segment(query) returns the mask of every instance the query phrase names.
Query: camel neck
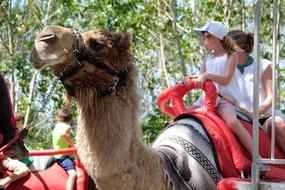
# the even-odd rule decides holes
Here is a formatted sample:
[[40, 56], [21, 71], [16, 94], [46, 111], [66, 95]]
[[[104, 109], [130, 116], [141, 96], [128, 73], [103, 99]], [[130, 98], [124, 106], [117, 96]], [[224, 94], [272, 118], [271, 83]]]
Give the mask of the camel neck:
[[[88, 151], [96, 156], [96, 167], [102, 168], [102, 170], [111, 170], [113, 171], [119, 168], [114, 167], [113, 162], [119, 163], [125, 159], [123, 155], [129, 155], [128, 152], [132, 144], [142, 143], [141, 137], [139, 138], [133, 138], [139, 136], [138, 115], [138, 99], [136, 90], [132, 90], [135, 84], [128, 83], [126, 88], [128, 88], [125, 93], [121, 92], [120, 97], [115, 95], [96, 99], [91, 95], [96, 93], [91, 91], [83, 93], [91, 99], [81, 98], [78, 99], [80, 113], [78, 133], [83, 133], [78, 135], [77, 142], [85, 142], [86, 135], [88, 139], [92, 139], [91, 146], [88, 147]], [[78, 150], [80, 155], [85, 154], [87, 157], [89, 153], [84, 150]], [[134, 142], [134, 139], [139, 139], [138, 142]], [[85, 163], [88, 165], [91, 163]], [[108, 164], [112, 163], [112, 165]]]

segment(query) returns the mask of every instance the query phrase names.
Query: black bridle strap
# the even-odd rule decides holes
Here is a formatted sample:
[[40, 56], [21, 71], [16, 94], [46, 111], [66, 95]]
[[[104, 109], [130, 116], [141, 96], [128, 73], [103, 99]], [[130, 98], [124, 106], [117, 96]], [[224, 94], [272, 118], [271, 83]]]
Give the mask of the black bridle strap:
[[79, 72], [79, 70], [83, 67], [83, 63], [82, 63], [79, 61], [77, 61], [77, 63], [76, 67], [73, 68], [67, 72], [63, 73], [62, 73], [58, 76], [58, 80], [59, 78], [62, 82], [64, 81], [68, 78], [72, 77]]
[[[129, 71], [129, 69], [125, 69], [119, 72], [117, 78], [118, 76], [118, 81], [114, 86], [110, 87], [103, 91], [98, 92], [98, 97], [102, 97], [107, 96], [113, 94], [117, 91], [119, 87], [125, 85], [126, 79], [128, 75]], [[71, 86], [64, 83], [62, 79], [61, 81], [70, 96], [75, 96], [74, 92], [74, 88]]]
[[87, 52], [83, 51], [78, 51], [80, 52], [76, 52], [75, 55], [77, 59], [79, 62], [84, 61], [86, 61], [95, 66], [98, 68], [99, 68], [105, 71], [109, 74], [113, 76], [118, 76], [118, 72], [112, 69], [105, 64], [100, 61], [96, 58], [91, 55]]
[[119, 87], [125, 85], [126, 79], [128, 75], [130, 70], [126, 68], [119, 72], [118, 73], [117, 78], [118, 76], [118, 81], [114, 86], [110, 87], [103, 91], [99, 92], [98, 91], [98, 96], [101, 97], [107, 96], [113, 94], [117, 91]]
[[79, 42], [82, 42], [82, 37], [79, 32], [74, 31], [73, 33], [74, 37], [73, 50], [73, 55], [76, 60], [77, 64], [76, 66], [72, 68], [67, 72], [65, 70], [61, 72], [58, 78], [63, 84], [68, 93], [72, 96], [74, 96], [74, 87], [71, 86], [64, 83], [65, 80], [77, 74], [84, 64], [83, 61], [85, 61], [93, 65], [98, 68], [103, 70], [114, 77], [114, 84], [110, 87], [103, 91], [97, 93], [98, 96], [101, 97], [113, 94], [117, 91], [120, 86], [124, 85], [127, 77], [129, 73], [129, 68], [124, 68], [123, 70], [119, 71], [114, 70], [110, 68], [110, 67], [91, 55], [90, 53], [85, 50], [83, 45]]

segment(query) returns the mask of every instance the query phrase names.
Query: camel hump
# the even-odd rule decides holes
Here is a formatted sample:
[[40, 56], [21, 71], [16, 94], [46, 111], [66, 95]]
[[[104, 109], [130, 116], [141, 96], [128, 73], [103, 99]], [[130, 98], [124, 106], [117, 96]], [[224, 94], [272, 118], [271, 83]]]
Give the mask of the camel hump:
[[218, 164], [216, 161], [214, 150], [210, 140], [201, 123], [195, 119], [185, 117], [174, 122], [166, 129], [161, 133], [153, 145], [155, 149], [159, 152], [164, 170], [169, 178], [175, 189], [216, 189], [216, 184], [220, 181], [221, 177]]

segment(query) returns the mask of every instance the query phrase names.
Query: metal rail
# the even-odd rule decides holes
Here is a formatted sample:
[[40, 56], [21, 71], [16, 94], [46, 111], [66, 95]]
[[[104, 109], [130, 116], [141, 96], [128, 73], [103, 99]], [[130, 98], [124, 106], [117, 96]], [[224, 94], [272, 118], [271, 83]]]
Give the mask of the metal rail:
[[[277, 79], [276, 74], [276, 48], [277, 32], [276, 28], [277, 22], [277, 11], [276, 0], [274, 0], [273, 5], [273, 23], [272, 27], [273, 35], [273, 60], [272, 83], [273, 94], [272, 101], [272, 118], [276, 118], [275, 117], [276, 97], [276, 83]], [[271, 158], [275, 159], [274, 158], [275, 146], [275, 126], [276, 128], [275, 124], [274, 119], [272, 121], [271, 140]]]
[[[252, 144], [253, 144], [252, 164], [251, 177], [252, 175], [251, 182], [252, 190], [256, 190], [258, 188], [259, 180], [259, 175], [260, 171], [259, 164], [258, 148], [259, 142], [259, 135], [258, 131], [259, 129], [258, 125], [259, 111], [259, 98], [254, 98], [253, 111], [253, 140]], [[259, 97], [259, 73], [260, 51], [260, 45], [259, 41], [260, 37], [260, 21], [261, 3], [262, 5], [261, 0], [257, 0], [256, 3], [255, 11], [254, 26], [254, 83], [255, 83], [253, 91], [253, 96], [255, 97]]]
[[[272, 117], [271, 144], [271, 159], [265, 159], [259, 158], [259, 135], [258, 131], [259, 105], [259, 98], [254, 98], [254, 102], [253, 119], [253, 143], [252, 166], [251, 177], [252, 175], [251, 182], [251, 190], [257, 190], [259, 186], [260, 181], [259, 180], [260, 167], [259, 166], [260, 163], [275, 164], [285, 164], [285, 159], [275, 159], [274, 155], [275, 151], [275, 141], [276, 137], [275, 128], [276, 90], [276, 83], [277, 79], [276, 72], [276, 64], [277, 60], [276, 56], [277, 34], [276, 25], [277, 27], [277, 13], [278, 9], [276, 0], [274, 0], [273, 5], [273, 27], [272, 25], [273, 31], [273, 62], [272, 85], [273, 92], [272, 105]], [[254, 97], [259, 97], [259, 83], [260, 79], [259, 74], [260, 52], [260, 14], [262, 5], [261, 0], [257, 0], [255, 9], [254, 30], [254, 85], [253, 93]]]

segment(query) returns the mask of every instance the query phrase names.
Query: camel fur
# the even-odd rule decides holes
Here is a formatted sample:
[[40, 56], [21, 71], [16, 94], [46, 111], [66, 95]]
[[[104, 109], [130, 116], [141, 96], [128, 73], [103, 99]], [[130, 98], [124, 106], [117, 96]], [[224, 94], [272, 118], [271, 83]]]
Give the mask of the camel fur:
[[84, 65], [77, 74], [65, 80], [63, 84], [72, 86], [75, 98], [78, 104], [79, 118], [76, 139], [76, 146], [78, 150], [78, 154], [85, 168], [95, 181], [99, 190], [164, 190], [171, 189], [168, 179], [165, 176], [158, 153], [151, 148], [146, 146], [142, 139], [142, 132], [138, 123], [139, 107], [139, 97], [137, 85], [137, 71], [132, 62], [132, 58], [130, 48], [131, 35], [129, 33], [119, 34], [113, 33], [106, 30], [93, 30], [82, 34], [82, 41], [74, 32], [74, 30], [58, 26], [46, 26], [38, 36], [36, 40], [30, 56], [30, 60], [38, 70], [46, 67], [50, 67], [53, 73], [58, 77], [63, 69], [68, 70], [74, 68], [77, 62], [72, 55], [74, 45], [83, 47], [94, 57], [114, 70], [119, 71], [127, 67], [129, 72], [124, 85], [122, 85], [116, 90], [115, 94], [102, 97], [98, 97], [98, 92], [104, 90], [108, 87], [112, 86], [114, 82], [114, 77], [86, 61], [81, 61]]

